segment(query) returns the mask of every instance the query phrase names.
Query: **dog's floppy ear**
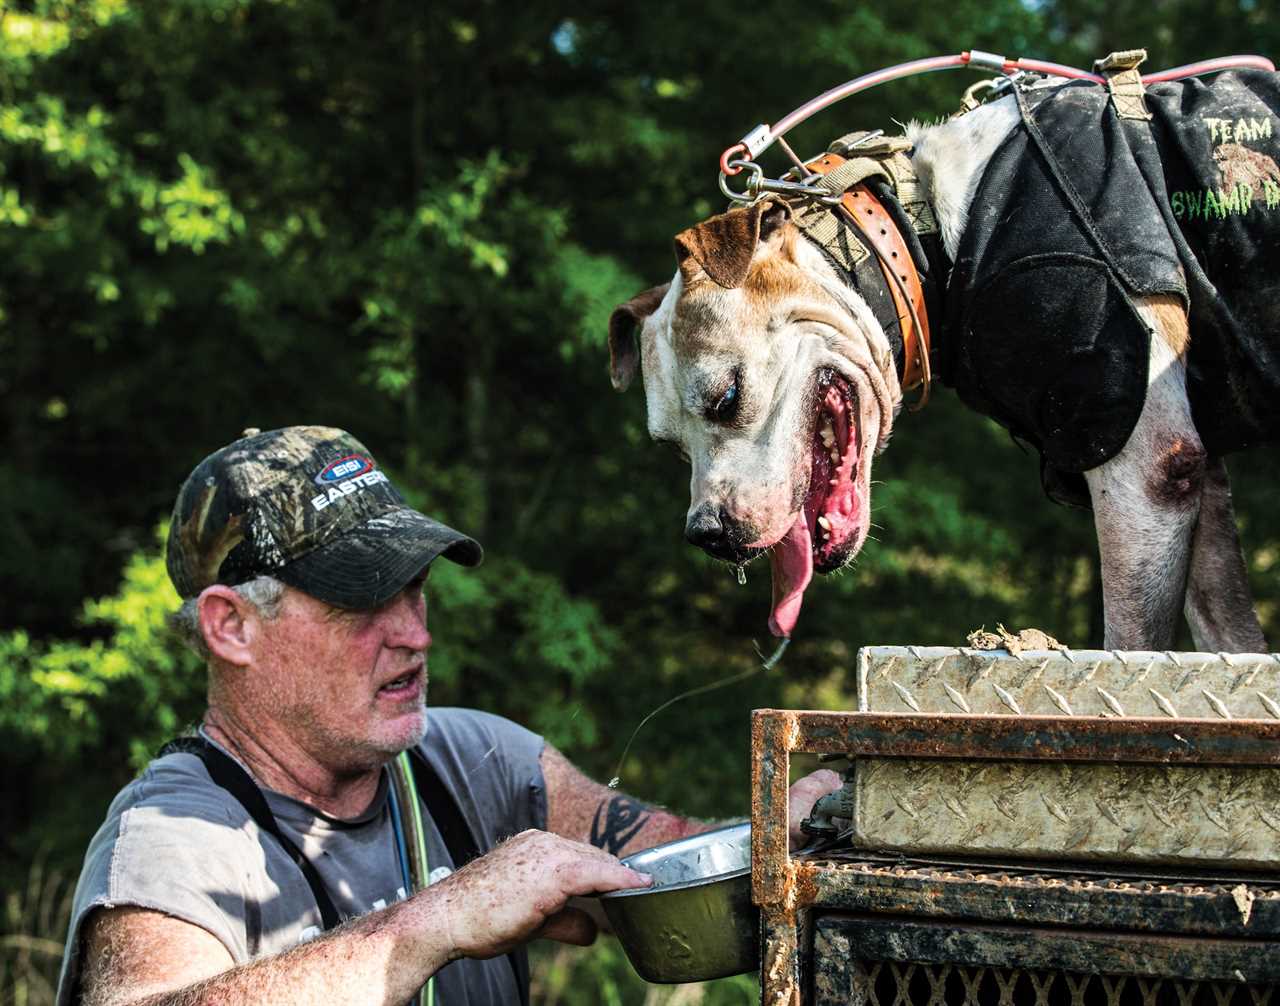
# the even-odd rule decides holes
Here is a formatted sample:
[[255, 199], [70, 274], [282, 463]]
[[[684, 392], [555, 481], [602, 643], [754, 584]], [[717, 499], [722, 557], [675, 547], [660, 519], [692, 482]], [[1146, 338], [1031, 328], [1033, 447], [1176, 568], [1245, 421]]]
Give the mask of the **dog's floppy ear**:
[[619, 391], [625, 391], [631, 383], [639, 365], [639, 353], [634, 329], [658, 308], [670, 287], [668, 283], [644, 291], [619, 306], [612, 312], [609, 323], [610, 370], [613, 387]]
[[790, 211], [784, 203], [770, 200], [757, 203], [743, 209], [735, 209], [711, 218], [678, 234], [674, 240], [677, 262], [685, 282], [691, 281], [699, 266], [719, 286], [729, 289], [739, 287], [745, 282], [758, 241], [766, 239], [790, 218]]

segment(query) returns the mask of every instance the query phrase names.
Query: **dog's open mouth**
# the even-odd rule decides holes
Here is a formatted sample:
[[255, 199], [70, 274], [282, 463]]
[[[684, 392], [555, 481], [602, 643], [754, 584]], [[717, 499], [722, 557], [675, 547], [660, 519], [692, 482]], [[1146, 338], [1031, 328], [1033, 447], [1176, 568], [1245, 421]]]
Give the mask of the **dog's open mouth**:
[[825, 390], [818, 409], [816, 427], [813, 435], [811, 477], [804, 508], [806, 522], [811, 534], [815, 568], [824, 574], [840, 567], [845, 560], [859, 525], [860, 508], [855, 483], [859, 458], [859, 448], [854, 395], [845, 380], [837, 376], [820, 377], [820, 391], [825, 382]]
[[771, 552], [773, 607], [769, 624], [774, 635], [789, 637], [798, 619], [803, 594], [815, 570], [826, 573], [840, 567], [857, 546], [862, 507], [856, 483], [859, 460], [859, 442], [855, 396], [846, 380], [826, 369], [818, 374], [817, 398], [818, 402], [812, 435], [809, 484], [803, 505], [793, 525]]

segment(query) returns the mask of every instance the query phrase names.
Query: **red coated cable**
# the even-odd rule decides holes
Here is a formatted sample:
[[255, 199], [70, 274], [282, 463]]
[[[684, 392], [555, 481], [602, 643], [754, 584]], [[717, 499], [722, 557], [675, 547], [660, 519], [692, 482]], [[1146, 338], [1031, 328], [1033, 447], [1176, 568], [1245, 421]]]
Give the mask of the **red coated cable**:
[[[790, 113], [773, 126], [761, 125], [720, 155], [719, 165], [723, 174], [732, 177], [744, 169], [730, 162], [737, 159], [751, 161], [792, 128], [819, 111], [851, 95], [889, 81], [923, 73], [969, 66], [988, 67], [1006, 74], [1021, 70], [1074, 79], [1105, 83], [1105, 78], [1091, 72], [1051, 62], [1027, 58], [1012, 59], [967, 49], [959, 54], [909, 61], [863, 75], [824, 92]], [[1249, 68], [1275, 71], [1274, 63], [1264, 57], [1253, 55], [1236, 55], [1206, 60], [1144, 75], [1140, 78], [1144, 84], [1163, 82], [1233, 68]]]

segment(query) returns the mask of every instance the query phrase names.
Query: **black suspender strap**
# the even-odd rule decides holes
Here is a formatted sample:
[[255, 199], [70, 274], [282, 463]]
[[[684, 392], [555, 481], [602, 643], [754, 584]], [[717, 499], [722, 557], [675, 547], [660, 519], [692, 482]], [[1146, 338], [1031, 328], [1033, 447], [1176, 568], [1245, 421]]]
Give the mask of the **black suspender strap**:
[[203, 737], [191, 736], [172, 740], [161, 749], [160, 756], [172, 753], [188, 753], [200, 758], [213, 781], [237, 799], [257, 824], [260, 829], [273, 837], [302, 872], [311, 890], [320, 913], [324, 930], [335, 928], [343, 921], [332, 901], [316, 869], [297, 846], [281, 831], [260, 789], [245, 769], [238, 763]]
[[418, 794], [437, 828], [454, 864], [455, 869], [459, 869], [480, 855], [479, 849], [473, 834], [452, 794], [444, 785], [419, 748], [416, 746], [410, 749], [410, 761]]
[[[480, 855], [478, 844], [457, 803], [452, 794], [426, 759], [419, 747], [415, 746], [410, 751], [410, 761], [419, 797], [426, 807], [454, 863], [455, 869], [459, 869]], [[529, 973], [527, 956], [519, 950], [514, 950], [505, 955], [513, 971], [523, 1006], [529, 1006]]]

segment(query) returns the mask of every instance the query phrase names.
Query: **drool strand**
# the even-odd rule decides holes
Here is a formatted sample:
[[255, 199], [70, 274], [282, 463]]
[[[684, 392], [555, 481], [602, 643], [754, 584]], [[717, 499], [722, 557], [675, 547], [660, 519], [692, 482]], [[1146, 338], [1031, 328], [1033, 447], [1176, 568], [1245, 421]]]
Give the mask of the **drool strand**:
[[647, 722], [672, 705], [681, 700], [744, 681], [763, 672], [767, 673], [776, 667], [790, 642], [790, 638], [783, 638], [772, 655], [766, 659], [757, 644], [753, 643], [757, 655], [761, 657], [761, 664], [725, 678], [687, 690], [665, 701], [645, 716], [638, 724], [626, 744], [616, 766], [614, 774], [607, 784], [613, 790], [620, 784], [622, 768], [636, 737]]

